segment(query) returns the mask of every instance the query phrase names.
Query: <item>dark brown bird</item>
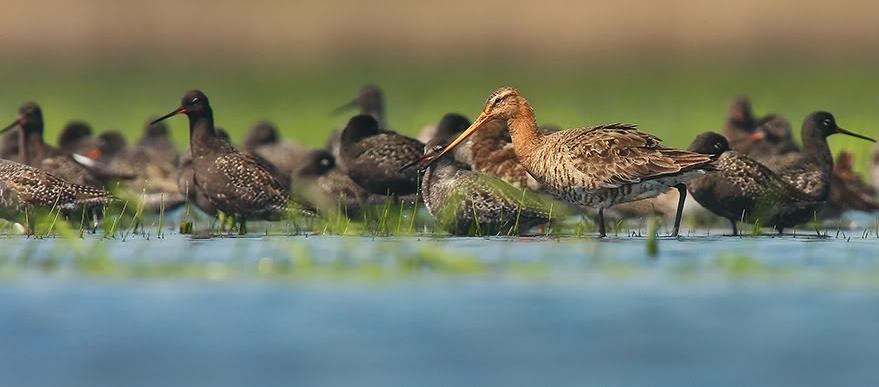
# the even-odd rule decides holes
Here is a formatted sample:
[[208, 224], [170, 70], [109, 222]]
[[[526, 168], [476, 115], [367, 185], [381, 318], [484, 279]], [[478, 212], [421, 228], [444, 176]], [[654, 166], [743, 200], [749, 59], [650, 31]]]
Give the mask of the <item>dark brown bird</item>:
[[33, 210], [37, 209], [50, 210], [54, 209], [66, 214], [70, 214], [79, 209], [91, 210], [91, 208], [102, 205], [111, 199], [110, 194], [103, 190], [91, 187], [70, 183], [49, 172], [23, 164], [7, 160], [0, 160], [0, 217], [11, 221], [20, 222], [26, 218], [29, 231], [33, 231], [34, 218]]
[[387, 130], [385, 115], [385, 110], [384, 95], [381, 89], [375, 85], [365, 85], [359, 90], [356, 98], [345, 104], [335, 109], [332, 113], [340, 113], [356, 107], [359, 108], [360, 114], [372, 116], [378, 123], [380, 129]]
[[[637, 131], [633, 124], [611, 124], [585, 128], [570, 129], [548, 134], [541, 133], [538, 129], [532, 108], [518, 90], [507, 87], [499, 89], [490, 95], [482, 112], [475, 122], [437, 156], [441, 156], [454, 148], [487, 123], [497, 119], [506, 120], [516, 156], [529, 173], [542, 184], [543, 190], [566, 202], [584, 208], [598, 208], [599, 235], [606, 236], [602, 211], [612, 205], [656, 196], [674, 187], [681, 193], [673, 234], [677, 236], [686, 193], [685, 183], [710, 171], [713, 157], [701, 154], [664, 147], [657, 137]], [[426, 167], [434, 158], [423, 160], [421, 166]]]
[[235, 219], [239, 226], [239, 233], [246, 233], [245, 220], [250, 219], [277, 219], [285, 215], [288, 207], [289, 194], [285, 187], [256, 159], [239, 151], [226, 141], [217, 137], [214, 125], [213, 113], [206, 95], [200, 91], [194, 90], [184, 94], [180, 107], [159, 118], [155, 122], [180, 114], [188, 115], [190, 130], [190, 147], [193, 157], [194, 182], [199, 191], [205, 195], [213, 206]]
[[423, 201], [439, 227], [454, 235], [475, 235], [479, 236], [494, 235], [518, 235], [540, 225], [547, 223], [552, 216], [559, 216], [559, 206], [555, 206], [555, 215], [552, 203], [532, 193], [512, 186], [493, 176], [470, 170], [469, 166], [454, 159], [451, 155], [439, 156], [448, 140], [440, 135], [425, 146], [425, 159], [432, 160], [424, 172], [421, 194]]
[[0, 159], [4, 159], [8, 160], [17, 161], [19, 156], [19, 137], [20, 133], [16, 130], [5, 132], [0, 139]]
[[[776, 152], [780, 149], [768, 148], [766, 143], [762, 144], [758, 141], [763, 134], [774, 133], [774, 128], [782, 129], [785, 125], [790, 126], [790, 122], [783, 117], [775, 114], [769, 114], [760, 118], [756, 117], [753, 113], [750, 100], [744, 96], [739, 96], [734, 98], [730, 105], [724, 129], [724, 135], [728, 139], [731, 149], [758, 160], [772, 152]], [[759, 133], [761, 127], [768, 133]], [[758, 145], [760, 149], [751, 149]]]
[[[852, 168], [851, 154], [842, 152], [834, 165], [831, 173], [830, 190], [826, 205], [819, 214], [819, 218], [833, 218], [837, 217], [847, 210], [854, 210], [870, 212], [876, 210], [875, 192], [855, 174]], [[751, 156], [759, 161], [767, 163], [771, 166], [778, 164], [786, 164], [802, 158], [800, 149], [794, 141], [789, 120], [773, 118], [760, 125], [752, 137], [755, 142], [751, 148]]]
[[841, 151], [836, 159], [831, 176], [831, 186], [827, 205], [821, 215], [822, 218], [837, 217], [847, 210], [853, 210], [867, 212], [879, 211], [879, 200], [876, 189], [865, 182], [861, 178], [854, 170], [854, 156], [851, 152]]
[[288, 176], [292, 176], [296, 169], [301, 166], [309, 151], [305, 146], [293, 141], [281, 139], [277, 128], [273, 123], [266, 121], [260, 121], [253, 125], [250, 129], [244, 141], [244, 150], [252, 154], [259, 156], [278, 169], [278, 173]]
[[137, 143], [137, 147], [148, 150], [153, 156], [156, 162], [167, 163], [174, 165], [178, 164], [180, 156], [178, 149], [171, 137], [169, 129], [165, 122], [160, 122], [152, 123], [157, 117], [152, 117], [145, 123], [141, 137]]
[[[181, 157], [178, 164], [178, 189], [189, 201], [206, 214], [213, 217], [218, 216], [218, 211], [205, 194], [201, 192], [195, 184], [195, 172], [193, 168], [193, 161], [191, 149], [187, 149]], [[224, 129], [217, 127], [215, 129], [217, 138], [230, 142], [230, 138], [228, 134]]]
[[370, 195], [366, 190], [353, 181], [347, 173], [336, 167], [334, 158], [331, 153], [325, 150], [315, 150], [308, 153], [294, 176], [297, 181], [298, 193], [309, 203], [318, 208], [335, 208], [342, 206], [338, 209], [351, 218], [358, 218], [361, 213], [362, 209]]
[[417, 162], [423, 153], [423, 144], [416, 140], [393, 132], [381, 131], [376, 120], [370, 115], [359, 115], [352, 118], [342, 132], [340, 154], [349, 175], [357, 184], [363, 187], [369, 192], [380, 195], [402, 196], [416, 193], [418, 184], [418, 171], [414, 168], [400, 170], [400, 166]]
[[99, 155], [99, 159], [115, 171], [137, 171], [137, 177], [124, 183], [124, 187], [129, 195], [134, 199], [142, 201], [144, 212], [158, 212], [162, 210], [171, 210], [185, 203], [186, 198], [180, 191], [177, 184], [177, 164], [169, 162], [166, 156], [152, 148], [139, 145], [129, 146], [122, 134], [117, 131], [107, 131], [97, 137], [98, 144], [97, 151], [91, 151], [90, 154]]
[[74, 153], [84, 155], [89, 151], [95, 148], [97, 144], [96, 140], [93, 135], [93, 131], [90, 125], [83, 121], [72, 121], [65, 125], [65, 126], [59, 134], [58, 141], [58, 147], [61, 152], [72, 154]]
[[795, 142], [792, 135], [792, 127], [790, 121], [781, 116], [772, 114], [765, 117], [758, 125], [754, 132], [748, 137], [747, 155], [757, 161], [761, 161], [793, 153], [799, 153], [800, 149]]
[[799, 153], [791, 153], [772, 158], [766, 159], [765, 164], [785, 180], [807, 194], [822, 200], [827, 200], [830, 191], [833, 168], [833, 159], [827, 141], [828, 136], [839, 133], [875, 142], [874, 139], [848, 131], [839, 127], [832, 114], [818, 111], [811, 114], [805, 118], [802, 128], [803, 152]]
[[133, 178], [135, 174], [124, 174], [116, 173], [100, 163], [95, 163], [83, 156], [76, 156], [65, 153], [45, 143], [43, 137], [43, 116], [40, 108], [35, 102], [29, 102], [22, 105], [18, 111], [19, 117], [11, 124], [0, 131], [1, 133], [16, 127], [20, 128], [21, 132], [19, 138], [19, 162], [50, 172], [66, 181], [76, 184], [100, 188], [116, 180]]
[[809, 220], [809, 216], [824, 203], [820, 198], [807, 195], [785, 181], [765, 166], [745, 155], [730, 149], [727, 139], [715, 132], [707, 132], [698, 136], [687, 150], [700, 153], [716, 155], [718, 158], [714, 165], [717, 171], [689, 182], [688, 189], [696, 201], [712, 212], [729, 220], [733, 230], [733, 235], [738, 235], [737, 221], [741, 221], [775, 227], [781, 229], [799, 224], [801, 219]]

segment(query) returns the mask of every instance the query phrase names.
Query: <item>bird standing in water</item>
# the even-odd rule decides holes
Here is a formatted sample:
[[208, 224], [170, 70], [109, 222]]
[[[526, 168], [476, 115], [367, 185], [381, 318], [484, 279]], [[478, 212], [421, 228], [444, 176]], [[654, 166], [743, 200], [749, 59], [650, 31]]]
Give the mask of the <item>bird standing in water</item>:
[[664, 147], [656, 136], [637, 131], [633, 124], [612, 124], [564, 130], [549, 134], [539, 132], [532, 108], [517, 89], [506, 87], [497, 90], [489, 96], [482, 112], [472, 125], [435, 156], [423, 159], [420, 167], [425, 168], [435, 160], [453, 149], [490, 121], [498, 119], [506, 120], [516, 156], [532, 176], [542, 184], [544, 191], [564, 201], [580, 207], [598, 209], [599, 236], [606, 236], [603, 211], [612, 205], [656, 196], [674, 187], [681, 193], [672, 234], [676, 236], [679, 230], [681, 213], [686, 195], [685, 183], [712, 170], [712, 156]]
[[823, 204], [823, 199], [808, 195], [785, 181], [767, 167], [741, 153], [731, 150], [726, 138], [714, 132], [707, 132], [698, 136], [687, 150], [700, 153], [716, 155], [718, 159], [714, 164], [718, 171], [688, 182], [688, 189], [696, 201], [712, 212], [729, 220], [733, 231], [733, 235], [738, 235], [737, 220], [747, 222], [782, 228], [792, 226], [791, 219], [803, 218], [801, 214], [811, 214]]
[[24, 219], [29, 232], [33, 232], [34, 218], [33, 209], [43, 209], [47, 210], [56, 209], [65, 215], [79, 209], [89, 210], [93, 207], [102, 205], [111, 199], [110, 194], [101, 189], [70, 183], [49, 172], [16, 162], [0, 159], [0, 217], [11, 221], [18, 222]]
[[213, 112], [206, 95], [200, 91], [194, 90], [186, 93], [182, 99], [180, 107], [157, 119], [153, 123], [181, 114], [188, 115], [190, 131], [190, 145], [195, 184], [198, 190], [203, 193], [212, 205], [235, 219], [238, 225], [240, 234], [246, 233], [245, 220], [256, 219], [270, 220], [282, 217], [288, 208], [288, 191], [257, 159], [239, 151], [226, 141], [218, 137], [214, 125]]

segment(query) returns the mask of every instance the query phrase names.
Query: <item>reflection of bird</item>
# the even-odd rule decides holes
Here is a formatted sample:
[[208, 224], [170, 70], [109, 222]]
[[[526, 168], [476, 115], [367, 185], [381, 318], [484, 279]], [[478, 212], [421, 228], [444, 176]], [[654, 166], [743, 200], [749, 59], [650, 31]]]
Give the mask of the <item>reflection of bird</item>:
[[673, 233], [677, 235], [686, 193], [685, 183], [710, 171], [711, 156], [664, 147], [658, 138], [636, 130], [635, 126], [626, 124], [612, 124], [564, 130], [548, 134], [541, 133], [538, 129], [532, 108], [521, 94], [514, 88], [501, 88], [490, 95], [481, 114], [472, 125], [435, 157], [423, 160], [422, 167], [451, 150], [489, 122], [498, 119], [506, 120], [516, 156], [530, 174], [542, 184], [543, 190], [564, 201], [580, 207], [598, 209], [599, 235], [606, 236], [602, 211], [612, 205], [656, 196], [674, 187], [681, 193]]
[[68, 214], [80, 209], [89, 210], [93, 207], [101, 205], [110, 200], [110, 195], [106, 191], [96, 188], [69, 183], [49, 172], [9, 160], [0, 160], [0, 217], [12, 221], [26, 220], [30, 231], [33, 231], [34, 218], [33, 209], [55, 210]]
[[415, 168], [409, 168], [401, 171], [400, 166], [417, 162], [423, 153], [423, 145], [416, 140], [399, 134], [379, 130], [378, 123], [374, 118], [368, 115], [359, 115], [352, 118], [343, 131], [341, 137], [341, 157], [352, 180], [370, 192], [375, 194], [401, 196], [416, 193], [418, 172]]
[[214, 125], [213, 114], [207, 97], [200, 91], [195, 90], [185, 93], [180, 107], [155, 121], [159, 121], [178, 114], [185, 114], [189, 117], [190, 135], [190, 145], [195, 186], [204, 194], [213, 206], [234, 218], [238, 224], [240, 233], [246, 233], [245, 219], [276, 219], [285, 214], [288, 204], [288, 191], [262, 164], [252, 157], [236, 150], [231, 144], [217, 136]]
[[700, 204], [714, 213], [729, 220], [733, 230], [733, 235], [738, 235], [737, 220], [781, 228], [797, 225], [791, 221], [807, 218], [824, 203], [822, 199], [808, 195], [789, 184], [765, 166], [745, 155], [730, 149], [727, 140], [722, 136], [713, 132], [707, 132], [698, 136], [688, 149], [691, 151], [719, 156], [715, 164], [717, 171], [689, 182], [688, 187], [691, 194]]
[[107, 131], [97, 137], [99, 151], [90, 153], [99, 155], [99, 159], [107, 164], [112, 170], [123, 171], [137, 171], [137, 177], [125, 183], [125, 187], [132, 196], [143, 202], [143, 209], [147, 212], [157, 212], [163, 209], [170, 210], [183, 204], [186, 200], [177, 185], [177, 163], [170, 163], [164, 155], [153, 148], [140, 145], [130, 146], [126, 143], [125, 139], [118, 131]]
[[260, 121], [253, 125], [249, 131], [243, 145], [244, 150], [252, 154], [259, 156], [275, 167], [276, 167], [279, 173], [290, 177], [298, 167], [301, 166], [308, 153], [308, 149], [302, 145], [293, 141], [280, 139], [277, 127], [272, 123], [265, 121]]
[[301, 190], [316, 189], [317, 193], [313, 191], [300, 192], [308, 201], [318, 208], [336, 208], [339, 204], [343, 213], [352, 218], [358, 217], [362, 207], [370, 195], [367, 191], [353, 181], [346, 172], [337, 168], [332, 154], [325, 150], [316, 150], [308, 153], [301, 164], [300, 168], [295, 173], [296, 179]]
[[102, 187], [114, 180], [134, 178], [134, 174], [122, 173], [115, 173], [101, 163], [96, 163], [83, 156], [75, 156], [63, 152], [45, 143], [43, 137], [43, 117], [40, 107], [35, 103], [29, 102], [22, 105], [18, 110], [19, 116], [15, 121], [0, 132], [4, 132], [18, 126], [21, 130], [19, 138], [19, 160], [24, 164], [48, 171], [66, 181], [76, 184], [94, 187]]
[[[519, 234], [539, 225], [547, 223], [552, 215], [552, 204], [530, 192], [513, 187], [498, 178], [470, 170], [468, 166], [450, 156], [440, 157], [427, 167], [422, 178], [422, 198], [431, 215], [437, 220], [438, 225], [454, 235], [501, 235]], [[441, 136], [429, 142], [425, 148], [425, 156], [429, 158], [443, 150], [446, 139]]]

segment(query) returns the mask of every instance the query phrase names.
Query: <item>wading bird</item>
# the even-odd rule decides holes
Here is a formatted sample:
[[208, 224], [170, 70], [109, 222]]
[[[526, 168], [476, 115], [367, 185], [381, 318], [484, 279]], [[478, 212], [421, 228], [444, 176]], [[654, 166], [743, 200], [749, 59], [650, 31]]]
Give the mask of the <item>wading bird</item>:
[[505, 87], [497, 90], [489, 96], [482, 112], [473, 124], [436, 156], [423, 159], [420, 167], [425, 168], [435, 160], [453, 149], [490, 121], [498, 119], [506, 120], [516, 156], [529, 173], [542, 184], [543, 190], [564, 201], [582, 208], [598, 208], [599, 236], [606, 236], [603, 211], [612, 205], [656, 196], [674, 187], [681, 193], [672, 234], [677, 236], [686, 193], [685, 182], [703, 175], [712, 169], [711, 163], [714, 157], [665, 147], [657, 137], [637, 131], [633, 124], [612, 124], [564, 130], [549, 134], [541, 133], [538, 129], [533, 110], [523, 96], [514, 88]]
[[213, 112], [206, 95], [199, 90], [186, 92], [179, 107], [152, 122], [154, 123], [179, 114], [185, 114], [189, 120], [193, 174], [194, 184], [213, 206], [234, 218], [239, 227], [239, 234], [246, 233], [246, 219], [261, 219], [268, 220], [281, 218], [287, 212], [289, 195], [286, 188], [256, 159], [235, 149], [229, 142], [218, 137], [214, 125]]
[[737, 221], [756, 223], [781, 229], [795, 225], [790, 222], [812, 214], [824, 203], [821, 198], [806, 194], [784, 180], [765, 166], [745, 155], [730, 149], [727, 139], [721, 135], [713, 132], [707, 132], [698, 136], [687, 150], [700, 153], [716, 155], [718, 158], [714, 165], [718, 171], [688, 182], [688, 189], [696, 201], [712, 212], [729, 220], [734, 235], [738, 235]]

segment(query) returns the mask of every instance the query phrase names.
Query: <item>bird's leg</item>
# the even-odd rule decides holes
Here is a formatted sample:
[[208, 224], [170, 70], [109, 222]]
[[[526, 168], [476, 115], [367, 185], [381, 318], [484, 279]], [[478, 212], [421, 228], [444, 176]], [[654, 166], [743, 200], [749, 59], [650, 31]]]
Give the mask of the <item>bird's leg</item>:
[[598, 213], [598, 221], [599, 233], [599, 237], [602, 238], [606, 237], [605, 223], [604, 218], [603, 212], [604, 208], [599, 208]]
[[738, 235], [737, 224], [735, 219], [731, 218], [729, 218], [730, 223], [732, 227], [732, 232], [733, 230], [732, 236], [736, 236]]
[[239, 226], [238, 229], [238, 234], [241, 235], [246, 235], [247, 233], [246, 223], [245, 219], [243, 216], [239, 217], [237, 222]]
[[679, 195], [678, 206], [677, 206], [673, 229], [672, 236], [677, 237], [679, 233], [680, 224], [682, 216], [683, 209], [685, 202], [687, 194], [687, 189], [685, 184], [679, 184], [674, 187], [678, 189]]

